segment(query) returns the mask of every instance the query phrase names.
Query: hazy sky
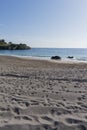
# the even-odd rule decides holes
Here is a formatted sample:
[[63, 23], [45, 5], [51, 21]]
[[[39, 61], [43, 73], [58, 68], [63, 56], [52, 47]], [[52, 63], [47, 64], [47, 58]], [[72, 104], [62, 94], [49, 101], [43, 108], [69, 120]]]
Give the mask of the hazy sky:
[[10, 41], [19, 43], [22, 42], [28, 44], [32, 47], [83, 47], [87, 48], [87, 0], [0, 0], [0, 39], [4, 38], [6, 41]]

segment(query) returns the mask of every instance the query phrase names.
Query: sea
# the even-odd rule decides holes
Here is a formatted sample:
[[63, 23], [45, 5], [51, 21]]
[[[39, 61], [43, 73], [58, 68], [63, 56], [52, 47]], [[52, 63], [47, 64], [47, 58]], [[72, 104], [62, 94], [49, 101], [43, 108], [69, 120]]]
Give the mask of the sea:
[[[75, 61], [73, 60], [78, 61], [87, 61], [87, 48], [32, 48], [29, 50], [0, 50], [0, 55], [4, 55], [15, 56], [19, 57], [17, 56], [21, 57], [19, 56], [24, 57], [34, 57], [42, 59], [51, 59], [52, 56], [60, 56], [62, 60], [70, 60]], [[74, 58], [72, 59], [66, 58], [69, 56], [73, 56]]]

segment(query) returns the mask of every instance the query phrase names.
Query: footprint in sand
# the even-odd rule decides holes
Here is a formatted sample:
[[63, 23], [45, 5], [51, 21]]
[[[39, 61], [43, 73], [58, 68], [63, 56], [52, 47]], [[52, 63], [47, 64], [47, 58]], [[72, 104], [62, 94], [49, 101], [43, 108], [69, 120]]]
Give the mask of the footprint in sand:
[[84, 125], [81, 125], [77, 126], [76, 130], [87, 130], [87, 129]]
[[40, 117], [43, 119], [49, 121], [54, 121], [52, 119], [47, 116], [42, 116], [44, 117]]
[[77, 124], [81, 123], [81, 121], [77, 119], [69, 118], [67, 118], [65, 119], [68, 124]]
[[87, 121], [87, 115], [86, 115], [84, 117]]
[[13, 111], [17, 114], [19, 115], [20, 113], [19, 108], [17, 107], [15, 107]]
[[26, 116], [22, 116], [22, 119], [32, 121], [32, 119], [30, 117]]

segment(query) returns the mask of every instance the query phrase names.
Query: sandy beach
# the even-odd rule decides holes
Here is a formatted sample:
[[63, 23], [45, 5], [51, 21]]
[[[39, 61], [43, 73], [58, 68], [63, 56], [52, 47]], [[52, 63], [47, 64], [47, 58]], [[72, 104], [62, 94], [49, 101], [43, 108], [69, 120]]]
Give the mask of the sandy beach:
[[0, 56], [0, 130], [87, 130], [87, 64], [85, 63], [66, 63], [59, 61], [61, 62], [53, 62], [45, 60], [21, 58], [8, 56]]

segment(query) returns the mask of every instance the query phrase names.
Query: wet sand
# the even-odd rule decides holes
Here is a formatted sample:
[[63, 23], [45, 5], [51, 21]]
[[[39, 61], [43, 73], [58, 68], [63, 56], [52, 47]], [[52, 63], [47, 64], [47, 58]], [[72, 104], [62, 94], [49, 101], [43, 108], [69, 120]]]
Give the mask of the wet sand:
[[15, 57], [5, 56], [0, 56], [0, 130], [87, 130], [87, 64], [85, 63], [75, 63], [53, 62], [45, 60], [31, 59], [27, 59]]

